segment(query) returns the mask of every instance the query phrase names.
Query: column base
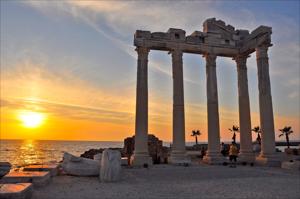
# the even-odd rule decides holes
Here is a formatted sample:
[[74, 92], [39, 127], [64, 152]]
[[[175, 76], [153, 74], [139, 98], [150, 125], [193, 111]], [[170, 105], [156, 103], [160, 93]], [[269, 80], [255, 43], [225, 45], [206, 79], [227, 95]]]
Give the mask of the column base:
[[151, 166], [152, 164], [152, 158], [147, 154], [149, 153], [136, 153], [135, 155], [135, 153], [131, 156], [130, 161], [130, 165], [136, 167], [143, 167], [145, 165]]
[[238, 162], [253, 163], [255, 162], [255, 153], [251, 151], [252, 152], [248, 151], [250, 152], [241, 152], [238, 157]]
[[171, 156], [169, 157], [169, 161], [167, 162], [170, 162], [172, 164], [178, 165], [191, 164], [191, 159], [187, 156], [186, 152], [171, 152]]
[[256, 156], [256, 160], [255, 163], [261, 166], [279, 167], [281, 166], [281, 161], [279, 155], [275, 154], [277, 153], [273, 153], [271, 154], [260, 154], [257, 158]]
[[213, 165], [217, 165], [222, 164], [225, 162], [226, 162], [226, 161], [225, 157], [222, 156], [220, 152], [209, 152], [204, 156], [202, 161], [205, 163]]

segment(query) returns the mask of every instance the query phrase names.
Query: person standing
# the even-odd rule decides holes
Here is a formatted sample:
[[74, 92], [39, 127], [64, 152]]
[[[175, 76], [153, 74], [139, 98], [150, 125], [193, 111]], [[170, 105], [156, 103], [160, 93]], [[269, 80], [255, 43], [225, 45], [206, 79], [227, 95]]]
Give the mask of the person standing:
[[224, 157], [226, 156], [225, 144], [222, 142], [221, 145], [221, 152]]
[[237, 158], [238, 154], [238, 150], [237, 146], [235, 142], [231, 142], [233, 143], [231, 144], [229, 149], [229, 153], [230, 167], [236, 167]]

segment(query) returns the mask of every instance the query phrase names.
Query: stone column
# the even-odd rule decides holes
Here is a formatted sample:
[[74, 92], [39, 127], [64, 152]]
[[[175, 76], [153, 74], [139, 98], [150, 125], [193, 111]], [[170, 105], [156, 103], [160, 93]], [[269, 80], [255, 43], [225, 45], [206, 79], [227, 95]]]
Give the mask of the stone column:
[[137, 69], [137, 78], [136, 101], [136, 110], [135, 133], [135, 147], [133, 155], [131, 158], [131, 164], [135, 166], [141, 166], [145, 164], [151, 164], [151, 161], [148, 150], [148, 76], [147, 72], [148, 68], [148, 59], [149, 49], [144, 47], [137, 47], [136, 50], [138, 54]]
[[172, 56], [172, 60], [173, 80], [173, 141], [171, 154], [170, 161], [171, 163], [176, 164], [187, 163], [187, 160], [185, 146], [185, 127], [184, 104], [184, 96], [183, 73], [183, 64], [182, 57], [183, 53], [179, 50], [174, 50], [171, 52]]
[[208, 121], [207, 119], [208, 125], [208, 148], [206, 156], [203, 159], [204, 162], [211, 164], [218, 164], [223, 162], [223, 159], [220, 152], [220, 136], [219, 121], [218, 98], [217, 84], [216, 67], [216, 55], [210, 54], [209, 54], [204, 55], [204, 56], [206, 60], [206, 67], [207, 89], [207, 113]]
[[262, 138], [261, 153], [257, 160], [261, 163], [266, 164], [279, 164], [275, 155], [275, 140], [274, 123], [272, 103], [271, 88], [270, 83], [269, 70], [268, 55], [267, 50], [268, 52], [268, 46], [261, 46], [256, 48], [256, 54], [258, 73], [258, 79], [259, 99], [260, 119], [260, 123], [262, 134]]
[[240, 149], [239, 160], [243, 162], [246, 162], [253, 163], [255, 158], [254, 155], [252, 147], [251, 121], [250, 107], [249, 98], [248, 84], [247, 75], [247, 68], [246, 63], [248, 55], [244, 56], [240, 55], [236, 57], [235, 58], [236, 63], [237, 65], [238, 83], [238, 87], [239, 109], [239, 114], [240, 136]]

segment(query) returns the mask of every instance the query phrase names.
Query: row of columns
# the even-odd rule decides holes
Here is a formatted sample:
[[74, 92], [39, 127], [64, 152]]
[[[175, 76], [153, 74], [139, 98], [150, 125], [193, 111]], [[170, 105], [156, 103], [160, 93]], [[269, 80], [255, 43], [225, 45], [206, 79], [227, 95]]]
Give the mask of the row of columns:
[[[135, 135], [135, 150], [131, 160], [133, 165], [151, 164], [151, 160], [148, 153], [148, 85], [147, 74], [149, 49], [145, 47], [138, 47], [136, 50], [138, 54], [137, 83], [136, 97], [136, 112]], [[262, 147], [260, 159], [266, 162], [274, 158], [275, 146], [274, 124], [270, 83], [268, 58], [267, 54], [268, 46], [261, 46], [256, 49], [256, 53], [258, 72], [259, 103], [260, 113], [260, 124], [262, 132]], [[175, 164], [189, 162], [186, 155], [185, 146], [185, 128], [184, 105], [183, 65], [182, 56], [183, 54], [181, 50], [177, 49], [170, 52], [172, 56], [173, 86], [173, 141], [170, 161]], [[219, 119], [218, 94], [216, 68], [216, 60], [217, 56], [213, 54], [205, 54], [206, 64], [207, 98], [208, 134], [208, 149], [207, 154], [203, 160], [210, 164], [220, 163], [224, 161], [220, 153], [220, 134]], [[255, 157], [252, 148], [251, 121], [246, 62], [249, 56], [239, 55], [234, 58], [237, 63], [239, 107], [240, 135], [240, 156], [242, 161], [253, 162]]]

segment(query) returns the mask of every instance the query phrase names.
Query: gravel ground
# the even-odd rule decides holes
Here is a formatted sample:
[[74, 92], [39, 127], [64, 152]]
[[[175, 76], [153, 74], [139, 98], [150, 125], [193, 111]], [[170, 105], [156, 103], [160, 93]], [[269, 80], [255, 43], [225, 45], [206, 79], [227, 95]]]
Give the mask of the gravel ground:
[[231, 168], [223, 166], [197, 165], [186, 167], [167, 165], [157, 165], [148, 169], [140, 168], [124, 168], [122, 171], [122, 178], [120, 182], [114, 183], [100, 183], [98, 177], [57, 176], [53, 178], [51, 183], [45, 187], [34, 190], [32, 199], [98, 199], [109, 198], [144, 199], [149, 198], [153, 199], [170, 198], [179, 198], [185, 199], [192, 198], [199, 199], [203, 198], [228, 199], [236, 198], [240, 199], [244, 198], [255, 199], [263, 198], [284, 199], [300, 198], [300, 171], [295, 171], [285, 170], [278, 168], [261, 167], [239, 166], [236, 168]]

